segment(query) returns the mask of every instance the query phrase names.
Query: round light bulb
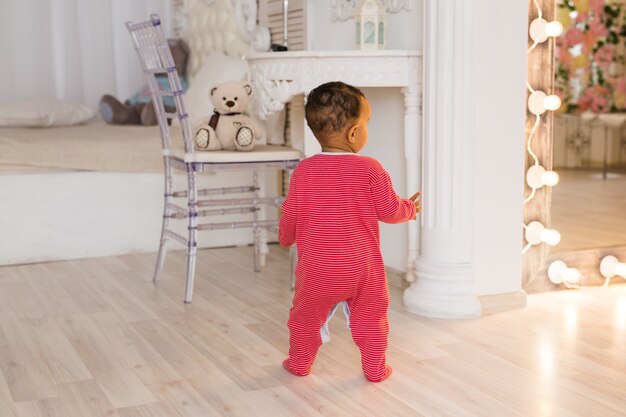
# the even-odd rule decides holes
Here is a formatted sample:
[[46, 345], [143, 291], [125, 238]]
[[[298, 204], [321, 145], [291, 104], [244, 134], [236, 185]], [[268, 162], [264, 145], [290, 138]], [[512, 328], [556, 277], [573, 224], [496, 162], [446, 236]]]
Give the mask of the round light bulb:
[[560, 242], [561, 238], [561, 237], [560, 233], [556, 230], [552, 229], [544, 229], [541, 233], [541, 241], [551, 246], [555, 246], [556, 245]]
[[603, 276], [607, 278], [611, 278], [615, 276], [620, 276], [626, 279], [626, 264], [621, 262], [614, 256], [610, 255], [603, 258], [600, 264], [600, 271]]
[[551, 263], [548, 269], [548, 277], [551, 282], [557, 285], [564, 282], [571, 283], [576, 283], [580, 281], [581, 277], [581, 273], [578, 269], [574, 268], [570, 268], [562, 261], [558, 260]]
[[563, 31], [563, 25], [558, 21], [551, 21], [545, 25], [545, 31], [546, 35], [552, 37], [556, 37], [560, 35]]
[[557, 285], [562, 283], [564, 279], [564, 273], [567, 269], [567, 265], [562, 261], [558, 260], [551, 263], [548, 269], [548, 277], [551, 282]]
[[554, 171], [546, 171], [544, 167], [540, 165], [532, 165], [528, 170], [526, 176], [526, 181], [529, 186], [534, 189], [540, 189], [545, 185], [550, 186], [554, 186], [559, 182], [559, 178], [558, 174]]
[[546, 110], [545, 103], [546, 95], [543, 91], [535, 90], [530, 95], [528, 99], [528, 107], [531, 112], [536, 115], [542, 115]]
[[564, 277], [563, 277], [566, 282], [572, 283], [576, 283], [580, 281], [581, 275], [580, 271], [578, 269], [574, 268], [567, 268], [564, 273]]
[[548, 36], [546, 32], [546, 27], [548, 23], [545, 19], [541, 18], [535, 18], [531, 23], [529, 27], [529, 34], [532, 40], [537, 43], [541, 43], [547, 40]]
[[547, 171], [543, 173], [542, 177], [543, 183], [547, 186], [554, 186], [558, 184], [559, 180], [559, 174], [554, 171]]
[[542, 242], [547, 244], [553, 246], [559, 243], [561, 238], [560, 234], [557, 230], [551, 229], [547, 229], [541, 222], [537, 221], [533, 221], [526, 226], [525, 231], [525, 237], [528, 243], [532, 245], [536, 245], [542, 243]]
[[553, 111], [558, 110], [561, 106], [561, 100], [559, 96], [555, 95], [550, 95], [544, 98], [544, 106], [546, 110], [550, 110]]

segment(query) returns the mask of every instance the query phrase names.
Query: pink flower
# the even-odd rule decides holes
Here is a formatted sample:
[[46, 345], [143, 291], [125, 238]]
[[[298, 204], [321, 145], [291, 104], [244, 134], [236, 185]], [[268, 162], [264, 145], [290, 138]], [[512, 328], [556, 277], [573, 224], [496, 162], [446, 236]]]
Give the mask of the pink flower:
[[576, 23], [582, 23], [586, 21], [588, 16], [588, 12], [581, 13], [579, 12], [576, 17], [575, 20]]
[[590, 0], [590, 7], [594, 14], [599, 15], [597, 16], [602, 16], [604, 12], [604, 8], [606, 3], [605, 0]]
[[609, 99], [608, 98], [610, 93], [608, 88], [599, 85], [595, 85], [592, 87], [588, 87], [578, 101], [578, 110], [583, 112], [589, 109], [596, 113], [602, 113], [610, 111]]
[[615, 90], [620, 93], [625, 94], [626, 94], [626, 78], [625, 76], [621, 76], [616, 80], [615, 85]]
[[615, 46], [608, 44], [606, 44], [599, 48], [594, 55], [594, 59], [598, 66], [604, 69], [608, 67], [613, 61], [615, 53]]
[[575, 27], [570, 27], [565, 34], [565, 38], [568, 47], [572, 47], [583, 42], [584, 38], [584, 35], [582, 31]]
[[578, 103], [578, 108], [577, 110], [582, 113], [583, 112], [587, 111], [590, 107], [592, 102], [592, 98], [585, 96], [581, 96], [578, 100], [577, 105]]
[[599, 16], [595, 16], [590, 23], [589, 28], [590, 26], [590, 31], [597, 37], [605, 37], [609, 34], [609, 30], [603, 22]]
[[607, 98], [603, 97], [595, 97], [592, 102], [591, 104], [591, 108], [592, 112], [597, 113], [605, 113], [609, 111], [610, 110]]
[[589, 54], [597, 42], [597, 38], [595, 34], [593, 32], [589, 31], [584, 33], [584, 38], [582, 42], [582, 52], [585, 54]]
[[556, 51], [556, 57], [557, 61], [567, 68], [571, 65], [572, 61], [572, 56], [567, 47], [562, 47], [564, 48], [557, 48]]

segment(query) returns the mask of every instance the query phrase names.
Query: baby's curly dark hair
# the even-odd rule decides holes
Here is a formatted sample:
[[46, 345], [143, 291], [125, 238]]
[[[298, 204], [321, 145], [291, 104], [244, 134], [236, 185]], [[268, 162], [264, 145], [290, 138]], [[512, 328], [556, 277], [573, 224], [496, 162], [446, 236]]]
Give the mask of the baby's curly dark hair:
[[355, 87], [339, 81], [333, 81], [321, 85], [312, 90], [307, 97], [307, 102], [305, 108], [305, 115], [308, 125], [315, 135], [333, 133], [339, 132], [348, 123], [355, 120], [359, 117], [361, 110], [361, 99], [365, 97], [361, 90]]

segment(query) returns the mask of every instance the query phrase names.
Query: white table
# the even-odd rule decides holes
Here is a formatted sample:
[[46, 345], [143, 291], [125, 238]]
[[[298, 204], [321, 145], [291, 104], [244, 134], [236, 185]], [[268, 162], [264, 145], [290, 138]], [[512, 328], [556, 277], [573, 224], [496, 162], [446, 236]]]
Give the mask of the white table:
[[[421, 52], [414, 50], [395, 50], [373, 51], [347, 50], [349, 51], [296, 51], [255, 53], [247, 57], [250, 67], [250, 75], [256, 98], [256, 106], [259, 116], [264, 119], [271, 114], [282, 110], [287, 102], [291, 102], [291, 121], [292, 137], [302, 138], [301, 143], [291, 143], [295, 147], [300, 148], [307, 157], [319, 153], [320, 147], [310, 130], [306, 127], [304, 117], [304, 101], [311, 90], [324, 82], [339, 80], [358, 87], [400, 87], [404, 95], [405, 110], [404, 117], [404, 151], [406, 162], [406, 195], [412, 195], [420, 186], [419, 160], [421, 145], [421, 129], [422, 63]], [[407, 280], [412, 283], [415, 279], [415, 262], [418, 250], [418, 222], [408, 222]]]

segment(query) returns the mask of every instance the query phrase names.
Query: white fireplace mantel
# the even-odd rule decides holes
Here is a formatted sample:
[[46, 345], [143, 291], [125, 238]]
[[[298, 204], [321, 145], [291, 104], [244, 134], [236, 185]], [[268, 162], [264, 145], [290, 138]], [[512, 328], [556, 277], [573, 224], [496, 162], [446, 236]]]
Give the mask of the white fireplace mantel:
[[[421, 116], [422, 64], [421, 52], [416, 50], [393, 50], [371, 51], [349, 50], [345, 51], [295, 51], [255, 53], [247, 57], [250, 67], [250, 75], [254, 90], [258, 115], [263, 119], [274, 113], [282, 110], [287, 102], [292, 102], [291, 123], [294, 138], [301, 138], [301, 143], [293, 143], [293, 146], [300, 148], [307, 157], [320, 151], [320, 147], [310, 130], [306, 128], [304, 118], [304, 101], [311, 90], [322, 83], [330, 81], [342, 81], [358, 87], [400, 87], [404, 95], [405, 110], [404, 117], [404, 151], [406, 162], [406, 195], [412, 195], [419, 187], [420, 182]], [[408, 234], [407, 279], [410, 283], [415, 280], [415, 264], [418, 248], [418, 222], [407, 222]]]

